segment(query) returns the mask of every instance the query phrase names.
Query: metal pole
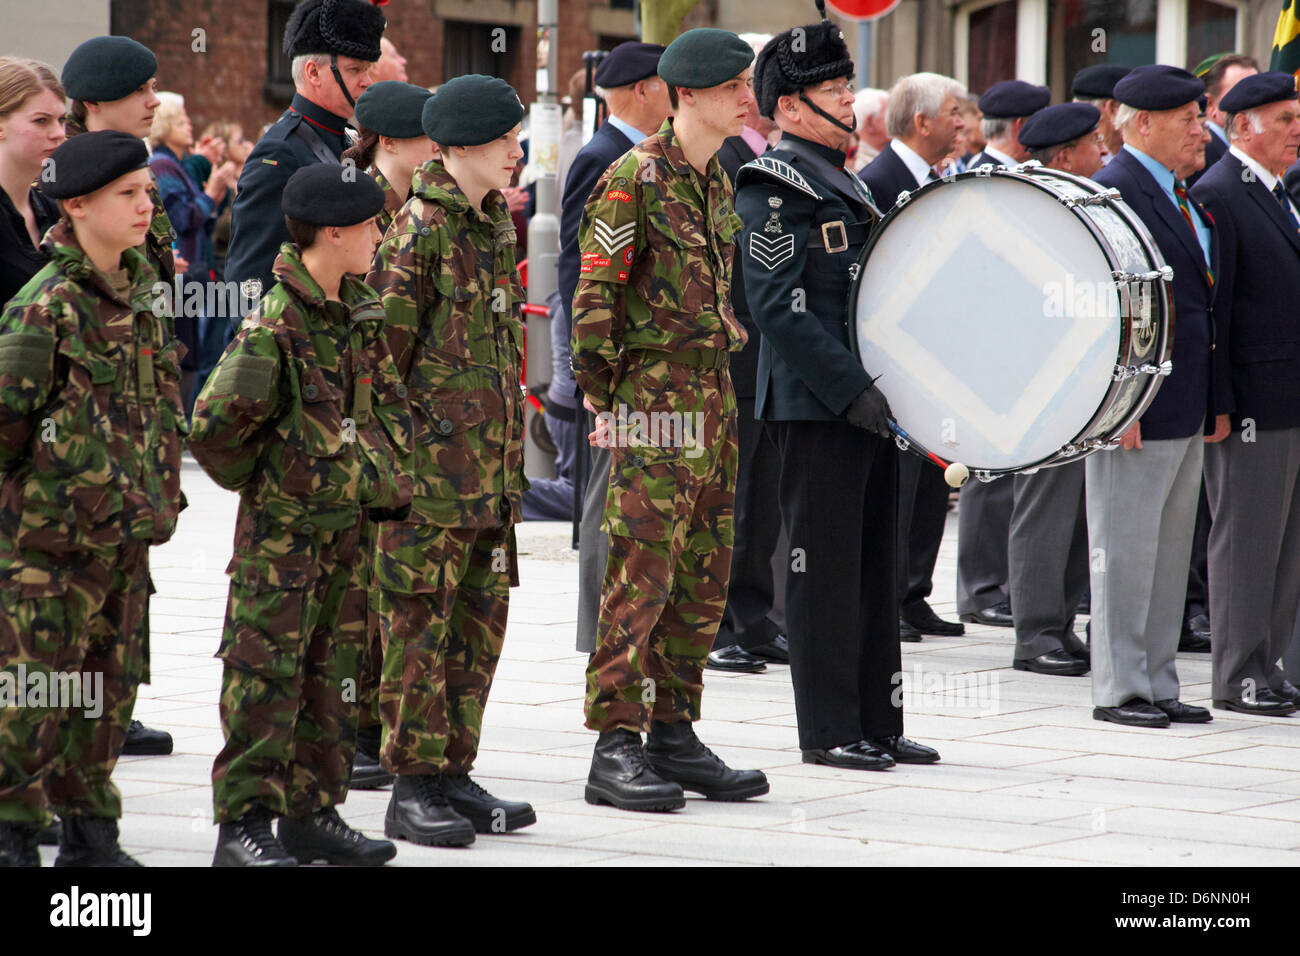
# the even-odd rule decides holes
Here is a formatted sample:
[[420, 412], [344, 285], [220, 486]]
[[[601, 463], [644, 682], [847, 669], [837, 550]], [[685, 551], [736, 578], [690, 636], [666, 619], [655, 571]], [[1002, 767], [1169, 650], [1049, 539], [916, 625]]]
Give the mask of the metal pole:
[[871, 62], [871, 47], [872, 21], [859, 21], [858, 29], [857, 55], [855, 69], [859, 88], [876, 86], [872, 81], [870, 70]]

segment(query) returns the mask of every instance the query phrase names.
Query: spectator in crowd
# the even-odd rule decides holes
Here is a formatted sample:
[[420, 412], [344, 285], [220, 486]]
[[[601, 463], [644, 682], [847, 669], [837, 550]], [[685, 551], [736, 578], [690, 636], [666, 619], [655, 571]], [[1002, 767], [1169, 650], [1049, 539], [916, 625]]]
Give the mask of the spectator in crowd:
[[400, 54], [391, 40], [386, 37], [382, 37], [379, 44], [381, 53], [380, 57], [372, 69], [373, 82], [389, 81], [408, 82], [406, 67], [408, 60]]
[[978, 105], [978, 97], [964, 97], [959, 100], [959, 113], [964, 125], [963, 131], [965, 152], [961, 164], [962, 170], [969, 168], [971, 161], [983, 151], [987, 143], [982, 131], [983, 115]]
[[886, 91], [873, 88], [866, 88], [856, 92], [854, 106], [856, 140], [850, 160], [853, 173], [860, 172], [887, 145], [889, 138], [885, 129], [885, 118], [887, 99]]

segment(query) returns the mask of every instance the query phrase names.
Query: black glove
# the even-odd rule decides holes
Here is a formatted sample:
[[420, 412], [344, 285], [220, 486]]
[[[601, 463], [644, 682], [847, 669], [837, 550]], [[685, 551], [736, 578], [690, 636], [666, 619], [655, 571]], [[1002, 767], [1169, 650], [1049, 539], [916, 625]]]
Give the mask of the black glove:
[[850, 423], [886, 439], [891, 437], [889, 422], [893, 415], [883, 394], [873, 386], [869, 386], [856, 397], [846, 410], [845, 416]]
[[368, 509], [368, 516], [370, 520], [374, 522], [393, 521], [405, 521], [409, 515], [411, 508], [410, 504], [408, 503], [398, 508], [372, 508]]

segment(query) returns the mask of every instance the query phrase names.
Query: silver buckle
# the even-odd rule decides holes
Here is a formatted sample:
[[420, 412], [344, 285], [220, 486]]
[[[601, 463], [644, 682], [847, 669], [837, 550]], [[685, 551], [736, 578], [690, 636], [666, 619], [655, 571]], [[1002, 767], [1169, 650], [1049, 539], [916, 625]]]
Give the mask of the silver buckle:
[[[825, 249], [828, 253], [837, 253], [847, 250], [848, 246], [846, 230], [843, 221], [837, 220], [831, 222], [823, 223], [821, 227], [822, 236]], [[838, 242], [833, 242], [829, 235], [832, 228], [838, 228], [839, 234]]]

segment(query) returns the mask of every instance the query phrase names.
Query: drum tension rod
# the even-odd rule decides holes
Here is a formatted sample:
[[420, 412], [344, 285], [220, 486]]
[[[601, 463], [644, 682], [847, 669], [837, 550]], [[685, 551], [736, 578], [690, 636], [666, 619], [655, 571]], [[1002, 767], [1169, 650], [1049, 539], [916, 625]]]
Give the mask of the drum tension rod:
[[1157, 270], [1143, 273], [1131, 273], [1119, 271], [1112, 271], [1112, 277], [1118, 283], [1145, 282], [1163, 281], [1171, 283], [1173, 279], [1173, 269], [1166, 265]]
[[1071, 197], [1059, 196], [1059, 200], [1068, 208], [1074, 208], [1078, 206], [1097, 205], [1104, 204], [1121, 199], [1120, 193], [1117, 189], [1111, 188], [1104, 191], [1080, 197]]
[[1151, 375], [1167, 376], [1171, 374], [1173, 365], [1172, 360], [1166, 360], [1158, 365], [1147, 363], [1140, 365], [1132, 365], [1128, 366], [1116, 365], [1111, 380], [1118, 382], [1144, 374]]

